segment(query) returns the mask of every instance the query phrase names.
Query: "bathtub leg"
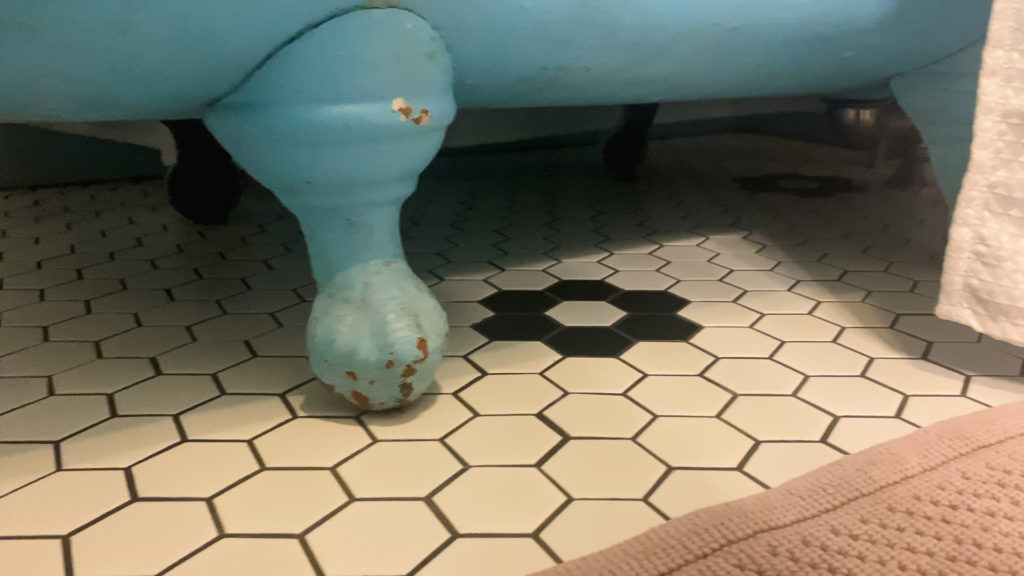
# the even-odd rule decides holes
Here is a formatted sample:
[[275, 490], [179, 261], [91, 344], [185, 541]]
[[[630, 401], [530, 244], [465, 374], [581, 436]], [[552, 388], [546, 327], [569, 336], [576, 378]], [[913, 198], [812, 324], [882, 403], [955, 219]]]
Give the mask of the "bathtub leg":
[[447, 329], [445, 312], [406, 263], [399, 234], [399, 214], [402, 203], [415, 189], [420, 172], [432, 161], [455, 114], [449, 56], [439, 36], [419, 17], [400, 9], [374, 9], [348, 13], [314, 28], [276, 53], [239, 89], [213, 106], [205, 117], [206, 124], [245, 169], [273, 192], [296, 215], [303, 229], [319, 291], [308, 323], [307, 342], [312, 369], [320, 378], [362, 409], [379, 410], [407, 404], [425, 392], [439, 363]]
[[239, 173], [230, 156], [209, 132], [200, 120], [174, 120], [162, 122], [172, 134], [177, 150], [177, 162], [168, 172], [167, 187], [171, 203], [184, 217], [201, 224], [221, 224], [227, 221], [233, 208], [237, 205], [241, 194], [241, 181]]
[[837, 143], [853, 149], [865, 151], [877, 150], [884, 136], [885, 128], [886, 112], [892, 101], [891, 99], [846, 99], [833, 97], [825, 99], [828, 115]]
[[647, 158], [649, 133], [660, 107], [658, 103], [629, 105], [623, 108], [623, 115], [621, 124], [617, 131], [607, 141], [603, 152], [603, 156], [606, 168], [613, 177], [620, 180], [631, 181], [635, 179], [639, 168]]
[[949, 209], [953, 209], [967, 168], [972, 140], [978, 78], [981, 65], [983, 43], [963, 51], [944, 61], [894, 78], [891, 85], [899, 103], [918, 128], [928, 148], [937, 181], [946, 199]]

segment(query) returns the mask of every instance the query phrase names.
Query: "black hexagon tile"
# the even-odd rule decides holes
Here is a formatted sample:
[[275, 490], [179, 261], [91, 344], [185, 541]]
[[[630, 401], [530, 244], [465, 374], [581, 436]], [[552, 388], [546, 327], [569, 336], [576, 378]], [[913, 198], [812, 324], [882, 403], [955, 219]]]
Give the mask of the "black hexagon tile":
[[695, 335], [701, 327], [694, 323], [673, 314], [629, 314], [615, 325], [615, 329], [636, 340], [643, 341], [686, 341]]
[[495, 293], [483, 299], [482, 304], [493, 312], [502, 313], [543, 313], [555, 306], [558, 302], [555, 298], [545, 292], [520, 290], [509, 290]]
[[503, 314], [499, 313], [474, 325], [474, 329], [484, 336], [491, 340], [518, 341], [534, 341], [543, 340], [558, 330], [563, 326], [544, 314]]
[[562, 301], [606, 301], [623, 291], [619, 288], [602, 281], [582, 280], [563, 280], [549, 287], [544, 291]]
[[548, 345], [563, 356], [602, 357], [617, 357], [633, 345], [633, 341], [614, 329], [602, 327], [571, 327], [561, 330], [545, 340]]
[[657, 291], [627, 291], [616, 295], [609, 300], [611, 304], [629, 313], [656, 313], [675, 314], [685, 307], [689, 302], [683, 298], [669, 292]]

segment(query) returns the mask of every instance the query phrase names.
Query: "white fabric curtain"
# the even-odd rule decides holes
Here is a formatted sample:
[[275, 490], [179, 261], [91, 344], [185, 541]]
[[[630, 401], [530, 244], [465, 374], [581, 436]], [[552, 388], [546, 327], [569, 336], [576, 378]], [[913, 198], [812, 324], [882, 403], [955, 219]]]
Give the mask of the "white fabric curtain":
[[970, 162], [953, 217], [936, 314], [943, 318], [964, 324], [992, 337], [1017, 345], [1024, 345], [1024, 0], [995, 0], [981, 72]]

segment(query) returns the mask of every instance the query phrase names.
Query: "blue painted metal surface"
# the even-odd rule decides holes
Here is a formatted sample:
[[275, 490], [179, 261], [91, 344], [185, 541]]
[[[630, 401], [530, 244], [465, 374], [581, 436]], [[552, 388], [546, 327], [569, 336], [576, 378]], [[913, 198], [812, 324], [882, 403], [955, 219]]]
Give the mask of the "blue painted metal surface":
[[381, 409], [409, 403], [428, 389], [439, 362], [448, 327], [444, 312], [405, 262], [398, 224], [401, 204], [415, 190], [417, 178], [441, 146], [445, 130], [455, 116], [451, 63], [441, 38], [420, 18], [404, 10], [374, 10], [355, 13], [329, 21], [286, 47], [250, 78], [240, 89], [208, 110], [205, 121], [213, 133], [251, 174], [272, 189], [301, 222], [319, 290], [308, 325], [307, 340], [311, 364], [317, 375], [361, 408]]
[[95, 0], [0, 0], [0, 119], [112, 119], [198, 117], [204, 108], [236, 87], [251, 70], [283, 44], [319, 22], [364, 7], [405, 7], [424, 18], [442, 37], [454, 61], [456, 98], [462, 107], [504, 107], [691, 100], [734, 97], [840, 93], [875, 83], [939, 60], [981, 39], [985, 32], [991, 0], [505, 0], [467, 2], [462, 0]]
[[983, 43], [978, 43], [940, 62], [902, 75], [892, 80], [892, 89], [899, 102], [918, 128], [928, 148], [937, 181], [950, 209], [954, 208], [968, 165], [973, 134], [973, 124], [983, 48]]
[[[92, 0], [0, 0], [0, 120], [87, 120], [202, 117], [237, 160], [297, 214], [306, 236], [319, 289], [309, 326], [309, 350], [314, 371], [355, 403], [374, 410], [408, 403], [425, 390], [440, 359], [446, 327], [443, 311], [404, 262], [397, 225], [399, 208], [439, 146], [456, 107], [504, 107], [630, 103], [761, 96], [850, 93], [881, 90], [893, 78], [923, 69], [983, 39], [992, 0], [476, 0]], [[934, 99], [939, 108], [962, 105], [961, 99]], [[918, 106], [926, 107], [927, 93], [917, 91]]]

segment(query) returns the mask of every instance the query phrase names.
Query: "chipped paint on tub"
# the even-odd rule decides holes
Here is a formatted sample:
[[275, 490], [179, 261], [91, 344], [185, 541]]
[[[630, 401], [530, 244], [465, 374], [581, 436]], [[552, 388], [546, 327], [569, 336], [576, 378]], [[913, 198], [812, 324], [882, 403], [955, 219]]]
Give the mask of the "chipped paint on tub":
[[414, 109], [408, 101], [404, 98], [399, 97], [393, 100], [391, 108], [392, 112], [398, 113], [401, 122], [411, 121], [415, 125], [421, 126], [429, 124], [431, 116], [430, 111], [425, 108], [420, 109], [418, 116], [414, 117], [412, 116]]

